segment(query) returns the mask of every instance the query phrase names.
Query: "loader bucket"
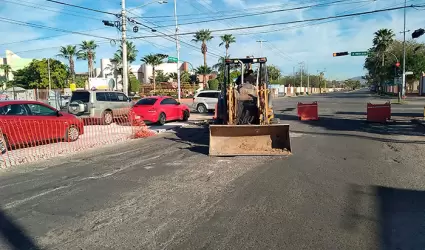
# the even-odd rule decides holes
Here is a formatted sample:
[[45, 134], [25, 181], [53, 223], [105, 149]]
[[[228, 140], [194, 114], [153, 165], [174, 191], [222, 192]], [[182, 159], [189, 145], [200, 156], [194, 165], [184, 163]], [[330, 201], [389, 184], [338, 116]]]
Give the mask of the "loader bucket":
[[272, 125], [210, 125], [209, 155], [214, 156], [227, 156], [250, 155], [254, 156], [259, 155], [263, 156], [272, 155], [291, 155], [291, 146], [289, 134], [289, 124], [274, 124]]

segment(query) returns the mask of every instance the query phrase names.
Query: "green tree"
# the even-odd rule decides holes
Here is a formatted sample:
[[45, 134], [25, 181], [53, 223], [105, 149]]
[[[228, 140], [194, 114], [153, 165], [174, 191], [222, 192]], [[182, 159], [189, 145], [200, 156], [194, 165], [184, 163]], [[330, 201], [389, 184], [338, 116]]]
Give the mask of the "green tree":
[[180, 81], [184, 83], [189, 83], [190, 81], [190, 73], [185, 71], [182, 71], [180, 75]]
[[[18, 70], [14, 72], [14, 79], [12, 84], [15, 86], [20, 86], [26, 88], [48, 88], [49, 84], [48, 63], [47, 59], [43, 59], [41, 60], [34, 60], [26, 67], [22, 69]], [[51, 85], [53, 89], [58, 88], [62, 88], [66, 87], [66, 81], [68, 77], [68, 73], [67, 69], [64, 64], [57, 60], [50, 59], [50, 71]]]
[[129, 74], [129, 92], [139, 93], [140, 91], [140, 83], [138, 79], [136, 77], [131, 71]]
[[69, 63], [70, 74], [71, 74], [73, 81], [75, 81], [75, 70], [74, 57], [78, 56], [77, 55], [77, 50], [76, 46], [70, 45], [66, 46], [62, 46], [59, 51], [59, 53], [57, 56], [67, 59]]
[[193, 40], [192, 38], [192, 41], [196, 42], [200, 42], [202, 43], [201, 48], [201, 53], [203, 54], [204, 64], [204, 65], [202, 66], [207, 67], [206, 55], [207, 51], [207, 42], [213, 39], [213, 36], [211, 35], [211, 31], [208, 30], [210, 29], [203, 29], [195, 33]]
[[165, 55], [159, 54], [149, 54], [141, 59], [145, 64], [153, 66], [152, 67], [152, 77], [153, 81], [154, 93], [155, 95], [156, 88], [156, 84], [155, 79], [156, 81], [155, 75], [156, 71], [155, 67], [161, 64], [162, 64], [163, 60], [165, 57]]
[[212, 69], [210, 67], [206, 66], [199, 66], [199, 67], [195, 69], [196, 73], [200, 75], [203, 75], [203, 85], [204, 89], [208, 89], [207, 80], [207, 75], [208, 75], [212, 73]]
[[96, 53], [95, 51], [98, 46], [93, 39], [89, 41], [84, 41], [79, 45], [80, 49], [77, 53], [77, 59], [83, 60], [87, 60], [88, 62], [88, 76], [91, 77], [93, 73], [94, 70], [93, 65], [95, 58]]
[[224, 45], [226, 50], [226, 57], [228, 57], [228, 50], [230, 46], [231, 43], [235, 43], [236, 41], [235, 37], [231, 34], [227, 34], [220, 36], [222, 42], [218, 45], [220, 46]]
[[163, 70], [156, 70], [156, 74], [155, 81], [158, 83], [164, 82], [168, 82], [170, 78], [170, 76], [169, 75], [164, 73]]
[[208, 81], [208, 85], [210, 90], [218, 90], [219, 86], [219, 80], [217, 79], [212, 79]]
[[281, 74], [281, 72], [279, 68], [274, 65], [268, 65], [267, 68], [268, 76], [270, 81], [279, 79], [279, 78]]

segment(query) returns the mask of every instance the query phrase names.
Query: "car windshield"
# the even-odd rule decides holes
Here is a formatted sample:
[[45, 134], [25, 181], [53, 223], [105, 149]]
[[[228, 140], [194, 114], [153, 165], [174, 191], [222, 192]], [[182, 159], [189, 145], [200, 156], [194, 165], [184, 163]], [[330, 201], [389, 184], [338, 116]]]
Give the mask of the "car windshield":
[[136, 104], [137, 105], [154, 105], [157, 100], [156, 98], [142, 98], [144, 99], [140, 99]]
[[90, 93], [88, 92], [73, 92], [71, 99], [71, 102], [75, 101], [79, 101], [77, 100], [84, 102], [84, 103], [88, 103], [90, 98]]

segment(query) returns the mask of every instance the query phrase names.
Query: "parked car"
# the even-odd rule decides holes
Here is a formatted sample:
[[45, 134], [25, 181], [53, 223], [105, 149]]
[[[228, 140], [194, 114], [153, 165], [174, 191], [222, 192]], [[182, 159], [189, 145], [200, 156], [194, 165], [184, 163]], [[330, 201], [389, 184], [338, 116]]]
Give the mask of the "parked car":
[[73, 92], [68, 106], [68, 112], [79, 117], [86, 118], [88, 117], [93, 118], [97, 118], [101, 119], [102, 123], [107, 125], [111, 124], [116, 117], [122, 117], [127, 115], [130, 109], [131, 105], [130, 100], [124, 93], [115, 91], [104, 91], [100, 90], [94, 91], [82, 90], [78, 90]]
[[37, 101], [17, 100], [8, 100], [6, 101], [0, 101], [0, 130], [4, 140], [0, 140], [0, 150], [4, 153], [7, 148], [24, 144], [33, 145], [38, 142], [49, 141], [61, 139], [68, 141], [76, 141], [84, 132], [84, 127], [82, 121], [73, 115], [59, 111], [48, 105]]
[[195, 95], [193, 99], [193, 108], [199, 112], [200, 113], [206, 113], [206, 112], [215, 110], [216, 104], [218, 103], [218, 99], [220, 92], [221, 91], [215, 90], [207, 90], [205, 91], [201, 91], [196, 94]]
[[133, 115], [132, 119], [137, 120], [142, 120], [149, 123], [157, 123], [163, 125], [168, 121], [173, 121], [177, 120], [186, 121], [190, 118], [190, 111], [188, 106], [180, 103], [172, 97], [166, 96], [153, 96], [149, 97], [143, 98], [136, 102], [132, 108], [131, 113]]

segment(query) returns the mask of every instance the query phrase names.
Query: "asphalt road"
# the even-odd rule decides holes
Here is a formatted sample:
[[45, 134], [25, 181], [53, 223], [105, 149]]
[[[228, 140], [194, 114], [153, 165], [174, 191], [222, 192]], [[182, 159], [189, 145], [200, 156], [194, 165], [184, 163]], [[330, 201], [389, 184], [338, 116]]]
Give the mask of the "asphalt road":
[[[293, 155], [288, 157], [208, 157], [208, 129], [204, 127], [188, 127], [156, 137], [89, 151], [77, 156], [52, 160], [43, 163], [16, 167], [0, 172], [0, 249], [135, 249], [423, 249], [425, 245], [425, 195], [424, 144], [424, 128], [411, 122], [411, 117], [423, 115], [420, 102], [399, 106], [393, 105], [394, 121], [386, 125], [365, 123], [366, 102], [385, 102], [363, 90], [350, 93], [336, 93], [306, 97], [276, 99], [274, 104], [277, 116], [285, 123], [290, 123]], [[302, 122], [296, 119], [296, 104], [300, 102], [319, 101], [320, 121]]]

